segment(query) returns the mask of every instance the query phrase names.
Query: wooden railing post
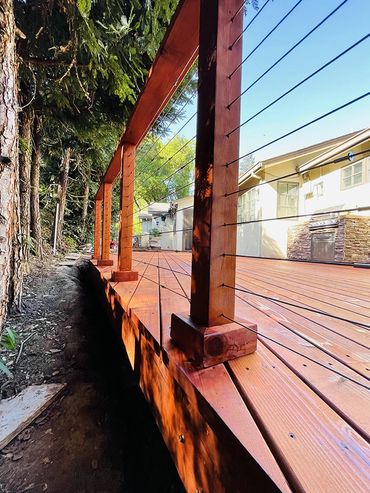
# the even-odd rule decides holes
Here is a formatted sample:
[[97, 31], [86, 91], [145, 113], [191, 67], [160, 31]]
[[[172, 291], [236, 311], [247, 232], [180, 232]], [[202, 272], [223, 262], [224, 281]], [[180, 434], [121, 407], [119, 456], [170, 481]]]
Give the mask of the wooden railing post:
[[101, 231], [102, 223], [101, 219], [102, 205], [102, 201], [96, 198], [95, 203], [95, 215], [94, 238], [94, 250], [93, 259], [100, 259], [101, 257]]
[[103, 223], [102, 232], [102, 252], [101, 259], [98, 260], [98, 266], [109, 266], [113, 265], [113, 260], [110, 259], [110, 240], [111, 218], [112, 192], [112, 183], [103, 183]]
[[[239, 100], [228, 108], [229, 102], [240, 94], [241, 82], [240, 70], [229, 76], [242, 60], [242, 42], [241, 38], [243, 17], [242, 12], [230, 20], [240, 6], [240, 0], [215, 0], [211, 2], [201, 0], [200, 13], [198, 108], [195, 178], [191, 298], [190, 315], [173, 314], [171, 324], [171, 336], [174, 341], [196, 365], [208, 366], [252, 352], [256, 349], [256, 334], [231, 321], [235, 319], [235, 291], [224, 285], [235, 287], [236, 258], [232, 256], [225, 256], [224, 252], [236, 253], [236, 226], [225, 227], [225, 223], [235, 223], [237, 219], [237, 194], [226, 195], [238, 189], [238, 163], [226, 165], [239, 156], [239, 131], [227, 136], [228, 132], [240, 124], [240, 105]], [[244, 325], [256, 330], [256, 325], [243, 321]]]
[[132, 270], [133, 221], [134, 199], [135, 160], [136, 150], [135, 146], [128, 144], [124, 144], [121, 148], [121, 203], [120, 226], [119, 240], [118, 259], [118, 270], [113, 272], [112, 280], [117, 282], [130, 281], [134, 281], [138, 279], [138, 272]]

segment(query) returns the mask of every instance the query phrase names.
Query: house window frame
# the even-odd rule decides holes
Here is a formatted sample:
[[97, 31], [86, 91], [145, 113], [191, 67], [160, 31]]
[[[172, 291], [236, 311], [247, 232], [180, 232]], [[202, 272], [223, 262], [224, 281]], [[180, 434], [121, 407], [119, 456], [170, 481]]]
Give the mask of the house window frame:
[[259, 213], [258, 209], [258, 205], [260, 198], [259, 188], [253, 188], [250, 190], [248, 190], [240, 195], [240, 199], [238, 215], [238, 221], [245, 222], [253, 221], [258, 219]]
[[[313, 184], [312, 188], [313, 196], [316, 197], [322, 197], [324, 194], [324, 184], [323, 180], [321, 180], [314, 183]], [[320, 193], [317, 192], [320, 190]]]
[[[276, 213], [278, 218], [282, 218], [286, 217], [295, 216], [299, 214], [299, 193], [300, 183], [291, 181], [278, 181], [276, 186], [277, 200], [277, 208]], [[287, 213], [281, 214], [281, 208], [286, 210], [291, 207], [288, 205], [283, 205], [280, 203], [282, 195], [278, 188], [282, 185], [286, 185], [288, 189], [289, 186], [296, 189], [296, 204], [294, 207], [294, 211]], [[290, 192], [287, 189], [286, 193]]]
[[[363, 185], [366, 181], [366, 166], [364, 166], [366, 162], [366, 159], [362, 159], [355, 162], [353, 162], [341, 168], [341, 172], [340, 181], [341, 190], [346, 190]], [[350, 176], [351, 180], [351, 184], [347, 186], [347, 185], [344, 184], [345, 176], [345, 170], [352, 169], [354, 169], [356, 165], [361, 164], [361, 182], [359, 183], [353, 183], [353, 178], [355, 175], [353, 172]]]

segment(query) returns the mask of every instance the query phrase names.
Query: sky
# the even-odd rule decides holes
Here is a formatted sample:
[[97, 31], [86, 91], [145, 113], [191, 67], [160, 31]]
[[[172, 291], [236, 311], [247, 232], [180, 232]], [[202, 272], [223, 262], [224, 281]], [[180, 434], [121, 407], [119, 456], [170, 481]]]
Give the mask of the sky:
[[[240, 155], [247, 154], [272, 140], [357, 97], [370, 91], [370, 37], [362, 43], [259, 116], [241, 128], [240, 137]], [[272, 101], [364, 36], [370, 33], [370, 0], [347, 0], [340, 9], [241, 98], [241, 123]], [[242, 91], [246, 88], [308, 32], [338, 6], [344, 0], [302, 0], [292, 13], [242, 66]], [[259, 161], [370, 126], [370, 96], [278, 142], [254, 153], [255, 160]], [[243, 35], [243, 59], [284, 16], [299, 0], [269, 0], [266, 6]], [[186, 114], [182, 122], [172, 126], [172, 132], [176, 133], [196, 109], [196, 100], [186, 108]], [[194, 118], [179, 134], [187, 138], [193, 137], [196, 132], [196, 123]], [[257, 13], [249, 6], [243, 21], [245, 27]], [[259, 0], [260, 8], [267, 0]]]

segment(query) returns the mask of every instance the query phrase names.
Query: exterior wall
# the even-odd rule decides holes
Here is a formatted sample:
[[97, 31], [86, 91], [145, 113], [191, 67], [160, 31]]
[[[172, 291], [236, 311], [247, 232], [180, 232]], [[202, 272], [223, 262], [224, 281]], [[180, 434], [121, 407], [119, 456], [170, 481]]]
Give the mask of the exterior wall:
[[310, 225], [313, 221], [307, 221], [291, 228], [288, 233], [288, 250], [287, 255], [289, 259], [304, 260], [312, 260], [312, 238], [313, 234], [322, 233], [334, 233], [335, 242], [334, 247], [334, 257], [332, 260], [336, 262], [347, 262], [370, 263], [370, 216], [366, 217], [351, 215], [347, 215], [340, 218], [336, 227], [331, 227], [316, 229], [310, 229]]
[[345, 239], [344, 260], [350, 262], [359, 262], [370, 263], [370, 216], [366, 217], [356, 217], [352, 216], [347, 218], [345, 225]]
[[[259, 190], [258, 207], [258, 218], [266, 221], [239, 225], [237, 254], [267, 257], [284, 258], [311, 259], [311, 239], [312, 235], [309, 228], [309, 217], [292, 220], [276, 219], [272, 221], [265, 220], [277, 217], [278, 196], [277, 191], [277, 182], [262, 184], [276, 177], [282, 177], [281, 181], [299, 183], [298, 215], [319, 213], [337, 210], [353, 209], [370, 206], [370, 157], [361, 158], [361, 154], [352, 162], [346, 159], [339, 163], [308, 171], [299, 176], [284, 178], [284, 176], [295, 172], [297, 168], [322, 152], [316, 152], [310, 155], [264, 167], [258, 174], [261, 178]], [[357, 261], [366, 262], [369, 254], [369, 241], [368, 218], [370, 214], [370, 210], [351, 213], [355, 225], [351, 231], [349, 219], [346, 221], [347, 235], [341, 219], [336, 231], [335, 244], [335, 261]], [[342, 168], [362, 160], [365, 178], [365, 182], [347, 189], [342, 189]], [[369, 141], [350, 149], [355, 154], [369, 148]], [[254, 177], [241, 185], [242, 189], [249, 188], [259, 182]], [[359, 227], [360, 234], [356, 237], [354, 227]], [[239, 220], [243, 221], [243, 211], [239, 210]], [[325, 216], [312, 216], [312, 222]], [[334, 158], [347, 157], [347, 153], [342, 153]], [[324, 233], [325, 229], [319, 230]]]
[[193, 196], [189, 196], [175, 201], [174, 202], [177, 206], [178, 211], [175, 216], [175, 220], [173, 229], [174, 233], [171, 235], [172, 239], [172, 249], [181, 251], [185, 249], [186, 235], [192, 236], [192, 231], [182, 231], [186, 228], [187, 230], [190, 226], [186, 222], [186, 216], [190, 216], [190, 222], [192, 223], [191, 219], [193, 211], [191, 208], [189, 213], [189, 209], [183, 210], [183, 209], [192, 207], [194, 200]]
[[[255, 222], [239, 225], [238, 230], [237, 253], [240, 255], [246, 255], [279, 258], [286, 258], [287, 252], [288, 230], [298, 221], [286, 220], [282, 219], [278, 220], [265, 221], [277, 217], [277, 207], [278, 201], [277, 186], [277, 182], [262, 184], [277, 176], [282, 176], [294, 172], [294, 164], [292, 161], [281, 165], [272, 167], [264, 172], [259, 190], [259, 197], [257, 205], [256, 218], [264, 220], [263, 222]], [[239, 205], [238, 221], [243, 221], [247, 219]], [[282, 180], [295, 183], [300, 182], [300, 177], [289, 178]], [[248, 188], [258, 184], [257, 179], [248, 183]]]
[[344, 254], [345, 228], [345, 218], [340, 219], [337, 227], [333, 228], [332, 227], [310, 230], [310, 221], [296, 225], [289, 230], [288, 237], [287, 258], [294, 260], [313, 260], [312, 255], [312, 235], [320, 233], [334, 233], [335, 237], [334, 257], [332, 260], [335, 262], [341, 262], [345, 261]]
[[[370, 194], [370, 181], [368, 180], [362, 184], [343, 190], [341, 187], [341, 178], [342, 168], [354, 163], [346, 162], [335, 165], [331, 165], [321, 169], [308, 171], [308, 179], [303, 185], [300, 191], [300, 202], [303, 206], [302, 213], [311, 213], [322, 210], [337, 209], [347, 209], [359, 207], [369, 206], [370, 202], [369, 198]], [[323, 189], [323, 195], [319, 196], [315, 195], [314, 188], [317, 183], [322, 183]], [[364, 167], [370, 169], [370, 158], [356, 160], [364, 162]]]

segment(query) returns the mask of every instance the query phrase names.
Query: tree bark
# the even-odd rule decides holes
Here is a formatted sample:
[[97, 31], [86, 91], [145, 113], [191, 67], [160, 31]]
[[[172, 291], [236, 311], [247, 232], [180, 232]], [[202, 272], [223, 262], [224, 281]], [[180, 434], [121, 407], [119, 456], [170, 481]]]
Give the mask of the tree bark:
[[71, 154], [71, 148], [67, 148], [64, 154], [61, 165], [61, 169], [59, 179], [58, 195], [59, 205], [59, 214], [57, 228], [57, 243], [58, 247], [62, 247], [64, 219], [67, 194], [68, 180], [70, 164]]
[[10, 305], [14, 301], [20, 306], [22, 286], [21, 252], [19, 242], [19, 232], [18, 157], [17, 153], [18, 145], [17, 96], [17, 68], [15, 54], [15, 26], [12, 0], [3, 0], [0, 4], [0, 299], [0, 326], [2, 325]]
[[30, 234], [34, 243], [34, 253], [42, 258], [43, 255], [42, 240], [41, 219], [39, 201], [40, 171], [42, 154], [41, 153], [42, 121], [42, 117], [39, 115], [35, 115], [34, 121], [33, 132], [34, 145], [32, 155], [32, 159], [30, 179], [31, 180], [30, 185]]
[[89, 167], [86, 174], [85, 183], [85, 185], [83, 197], [82, 212], [81, 223], [81, 236], [84, 240], [85, 239], [86, 229], [86, 223], [88, 212], [89, 199], [90, 185], [90, 179], [91, 171]]
[[22, 254], [24, 265], [24, 272], [28, 273], [29, 269], [28, 267], [30, 240], [30, 209], [31, 187], [31, 174], [32, 152], [32, 128], [34, 117], [33, 107], [29, 106], [20, 115], [19, 131], [20, 141], [19, 164], [20, 214], [20, 225], [22, 248]]

